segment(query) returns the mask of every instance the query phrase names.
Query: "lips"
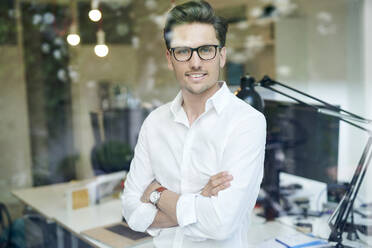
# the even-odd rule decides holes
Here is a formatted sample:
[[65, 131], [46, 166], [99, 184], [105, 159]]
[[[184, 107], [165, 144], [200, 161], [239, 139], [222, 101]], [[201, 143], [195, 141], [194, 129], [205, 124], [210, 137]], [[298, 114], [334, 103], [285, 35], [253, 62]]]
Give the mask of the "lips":
[[185, 75], [190, 78], [194, 80], [200, 80], [204, 78], [207, 74], [206, 72], [193, 72], [191, 73], [186, 73]]

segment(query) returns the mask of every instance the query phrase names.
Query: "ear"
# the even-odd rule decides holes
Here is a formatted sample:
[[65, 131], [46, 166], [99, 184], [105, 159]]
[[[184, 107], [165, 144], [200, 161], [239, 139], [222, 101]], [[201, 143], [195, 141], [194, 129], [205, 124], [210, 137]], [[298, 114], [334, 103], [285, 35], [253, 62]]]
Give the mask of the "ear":
[[166, 50], [166, 59], [167, 57], [168, 66], [169, 70], [173, 71], [174, 70], [172, 62], [171, 57], [172, 56], [170, 51], [168, 50]]
[[223, 68], [226, 62], [226, 47], [222, 47], [220, 50], [220, 67]]

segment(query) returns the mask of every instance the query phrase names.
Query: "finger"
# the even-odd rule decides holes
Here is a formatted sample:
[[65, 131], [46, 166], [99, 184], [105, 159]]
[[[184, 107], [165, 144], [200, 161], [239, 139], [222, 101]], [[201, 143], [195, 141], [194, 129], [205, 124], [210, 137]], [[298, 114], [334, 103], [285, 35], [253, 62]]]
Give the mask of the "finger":
[[218, 186], [214, 188], [210, 191], [212, 195], [215, 195], [219, 192], [231, 186], [232, 185], [228, 182], [229, 183], [225, 183]]
[[202, 190], [202, 192], [207, 193], [205, 192], [209, 192], [212, 187], [211, 185], [211, 181], [209, 181]]
[[204, 196], [209, 197], [213, 196], [212, 195], [211, 191], [213, 188], [210, 183], [208, 183], [203, 190], [201, 194]]
[[234, 178], [230, 175], [229, 175], [222, 177], [211, 181], [210, 184], [212, 187], [216, 187], [227, 182], [229, 182]]
[[219, 173], [218, 173], [215, 175], [211, 176], [210, 180], [211, 179], [214, 180], [228, 175], [228, 172], [227, 171], [223, 171]]
[[207, 189], [209, 190], [203, 190], [201, 194], [202, 195], [206, 197], [210, 197], [213, 196], [212, 191], [211, 193], [211, 189]]
[[221, 185], [225, 183], [229, 182], [233, 179], [232, 175], [230, 175], [225, 171], [223, 171], [211, 177], [207, 184], [203, 189], [201, 193], [201, 195], [211, 197], [209, 196], [213, 196], [213, 194], [211, 192], [212, 189]]
[[224, 176], [226, 177], [222, 177], [217, 179], [212, 180], [208, 183], [210, 187], [211, 186], [213, 188], [214, 188], [218, 186], [227, 182], [230, 182], [232, 180], [232, 176]]
[[211, 190], [210, 193], [212, 196], [218, 196], [218, 193], [223, 190], [227, 189], [229, 187], [226, 185], [222, 185], [220, 186], [219, 186]]
[[206, 197], [210, 197], [212, 195], [208, 192], [210, 191], [203, 191], [201, 194], [201, 195]]

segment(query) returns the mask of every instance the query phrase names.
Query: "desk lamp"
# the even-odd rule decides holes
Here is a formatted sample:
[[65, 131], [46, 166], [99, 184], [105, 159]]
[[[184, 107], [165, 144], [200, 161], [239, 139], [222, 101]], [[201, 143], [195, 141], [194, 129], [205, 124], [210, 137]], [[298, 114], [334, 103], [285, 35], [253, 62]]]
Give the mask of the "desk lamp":
[[[350, 214], [353, 223], [352, 209], [353, 211], [353, 205], [371, 160], [372, 156], [372, 131], [360, 125], [359, 123], [370, 124], [372, 121], [328, 103], [284, 84], [276, 81], [265, 75], [259, 82], [255, 82], [254, 78], [248, 75], [247, 76], [242, 77], [242, 81], [250, 81], [250, 87], [245, 87], [237, 90], [237, 96], [251, 95], [253, 94], [245, 91], [254, 90], [254, 87], [259, 86], [275, 92], [279, 94], [287, 97], [301, 104], [303, 104], [312, 108], [316, 111], [323, 114], [332, 116], [337, 119], [351, 125], [368, 133], [368, 139], [363, 151], [362, 155], [356, 168], [348, 188], [347, 189], [345, 194], [339, 203], [337, 207], [329, 219], [328, 223], [331, 229], [331, 233], [328, 240], [336, 243], [335, 248], [349, 247], [342, 244], [342, 235], [345, 231], [348, 219]], [[298, 99], [273, 87], [274, 86], [278, 86], [299, 94], [320, 103], [320, 105], [316, 105], [309, 104]], [[353, 227], [353, 232], [356, 234], [355, 226], [351, 223]], [[258, 105], [257, 109], [261, 111]]]
[[248, 75], [241, 77], [241, 81], [240, 88], [235, 92], [236, 96], [243, 100], [262, 113], [264, 108], [264, 103], [262, 99], [258, 93], [254, 88], [256, 83], [254, 78]]

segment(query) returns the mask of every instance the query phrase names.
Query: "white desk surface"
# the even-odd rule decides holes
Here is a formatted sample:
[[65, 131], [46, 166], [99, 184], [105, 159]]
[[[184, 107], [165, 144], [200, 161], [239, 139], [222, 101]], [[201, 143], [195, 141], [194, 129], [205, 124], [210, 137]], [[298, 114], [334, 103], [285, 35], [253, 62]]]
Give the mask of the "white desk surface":
[[26, 204], [30, 206], [35, 210], [39, 212], [46, 217], [56, 221], [67, 229], [77, 234], [84, 230], [109, 224], [121, 221], [121, 209], [120, 200], [115, 200], [96, 205], [75, 210], [68, 210], [67, 208], [65, 192], [69, 189], [81, 186], [91, 181], [92, 180], [85, 180], [87, 181], [74, 182], [59, 184], [48, 186], [37, 187], [18, 190], [12, 192], [13, 194]]
[[[67, 210], [66, 197], [65, 192], [70, 189], [85, 185], [92, 180], [84, 180], [84, 181], [65, 183], [47, 186], [37, 187], [18, 190], [12, 192], [14, 195], [27, 205], [31, 206], [35, 210], [49, 219], [54, 220], [59, 224], [80, 238], [95, 246], [103, 248], [109, 248], [109, 246], [94, 240], [80, 233], [83, 231], [90, 229], [120, 222], [122, 220], [121, 209], [121, 201], [116, 199], [96, 205], [83, 208], [76, 210]], [[250, 241], [249, 247], [255, 247], [260, 243], [266, 240], [285, 234], [294, 234], [297, 232], [291, 225], [291, 219], [286, 218], [282, 218], [278, 221], [266, 222], [261, 218], [253, 215], [252, 222], [248, 233], [248, 237]], [[314, 229], [314, 234], [319, 235], [325, 238], [328, 236], [327, 227], [323, 221], [320, 229]], [[131, 247], [142, 248], [153, 248], [151, 240]], [[368, 247], [364, 245], [355, 247]]]
[[[116, 223], [122, 221], [121, 208], [121, 201], [116, 199], [96, 205], [78, 209], [76, 210], [68, 210], [67, 205], [66, 193], [65, 192], [71, 189], [83, 186], [92, 181], [92, 179], [82, 181], [58, 184], [47, 186], [36, 187], [17, 190], [13, 191], [12, 193], [23, 202], [47, 218], [56, 221], [57, 223], [84, 240], [97, 246], [99, 243], [92, 240], [81, 234], [81, 232], [90, 229]], [[101, 247], [105, 246], [99, 245]]]

